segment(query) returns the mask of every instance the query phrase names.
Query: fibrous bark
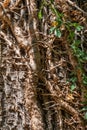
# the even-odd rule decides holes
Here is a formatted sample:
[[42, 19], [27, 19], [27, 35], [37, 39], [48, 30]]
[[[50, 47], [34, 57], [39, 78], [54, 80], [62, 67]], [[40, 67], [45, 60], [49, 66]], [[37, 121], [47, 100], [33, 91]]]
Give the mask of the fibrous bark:
[[[83, 10], [74, 3], [69, 0], [55, 0], [52, 4], [50, 0], [40, 0], [42, 1], [28, 0], [23, 1], [21, 0], [11, 0], [9, 4], [5, 7], [2, 3], [4, 1], [1, 1], [0, 12], [1, 12], [0, 17], [0, 26], [1, 24], [0, 31], [0, 130], [61, 130], [86, 130], [85, 122], [83, 117], [83, 113], [80, 113], [80, 109], [82, 104], [80, 104], [83, 99], [84, 94], [83, 93], [81, 80], [82, 80], [81, 76], [77, 69], [76, 74], [78, 79], [77, 83], [77, 87], [75, 91], [71, 94], [70, 87], [71, 84], [67, 81], [69, 77], [69, 73], [73, 72], [78, 64], [76, 57], [74, 56], [68, 40], [67, 40], [69, 33], [64, 25], [60, 29], [62, 33], [62, 37], [59, 38], [54, 35], [49, 33], [49, 30], [53, 24], [56, 18], [55, 14], [53, 14], [52, 8], [56, 8], [59, 13], [64, 14], [62, 19], [65, 24], [68, 20], [72, 23], [74, 20], [78, 21], [86, 27], [86, 18], [82, 17], [81, 19], [82, 13], [85, 17], [86, 15]], [[74, 7], [77, 10], [75, 15], [73, 11]], [[38, 14], [43, 16], [41, 16], [38, 19]], [[39, 14], [40, 10], [42, 14]], [[75, 20], [72, 16], [72, 14], [75, 18]]]

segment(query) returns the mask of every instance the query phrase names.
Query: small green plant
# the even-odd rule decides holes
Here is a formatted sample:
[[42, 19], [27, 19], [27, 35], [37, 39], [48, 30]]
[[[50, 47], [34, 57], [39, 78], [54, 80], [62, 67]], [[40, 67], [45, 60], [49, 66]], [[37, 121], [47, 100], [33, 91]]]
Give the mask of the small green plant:
[[70, 74], [70, 76], [69, 81], [71, 85], [70, 84], [70, 89], [72, 93], [76, 87], [77, 78], [74, 72]]
[[51, 27], [53, 28], [50, 28], [49, 32], [51, 33], [49, 34], [53, 34], [57, 37], [60, 38], [62, 34], [59, 28], [55, 27]]
[[63, 35], [62, 34], [60, 27], [61, 27], [63, 23], [62, 16], [63, 18], [63, 14], [58, 11], [51, 2], [50, 7], [50, 8], [55, 16], [56, 16], [55, 21], [52, 22], [52, 26], [49, 31], [51, 33], [49, 34], [53, 34], [57, 37], [59, 38]]
[[84, 85], [87, 86], [87, 74], [86, 76], [83, 72], [82, 80]]
[[87, 106], [84, 106], [81, 110], [81, 112], [84, 112], [84, 119], [87, 120]]
[[71, 92], [74, 91], [75, 87], [76, 89], [76, 84], [72, 84], [70, 87]]
[[40, 11], [38, 13], [38, 18], [41, 20], [43, 18], [42, 9], [40, 9]]
[[[75, 36], [75, 34], [76, 36], [75, 31], [79, 33], [83, 30], [83, 27], [81, 26], [77, 23], [71, 23], [69, 22], [66, 26], [69, 32], [68, 40], [72, 49], [73, 53], [73, 54], [76, 58], [77, 60], [78, 66], [76, 69], [78, 69], [79, 66], [79, 68], [81, 71], [82, 75], [82, 79], [81, 83], [84, 88], [83, 87], [84, 91], [86, 88], [85, 88], [87, 85], [87, 76], [84, 71], [83, 66], [83, 62], [84, 64], [87, 60], [87, 52], [85, 52], [85, 51], [82, 47], [81, 39], [79, 39], [77, 38], [76, 40]], [[87, 120], [87, 111], [86, 113], [87, 109], [87, 92], [85, 92], [84, 95], [84, 101], [85, 103], [81, 111], [85, 112], [84, 113], [84, 119]], [[73, 91], [76, 87], [76, 76], [72, 75], [72, 78], [70, 79], [71, 87], [70, 85], [70, 90]]]

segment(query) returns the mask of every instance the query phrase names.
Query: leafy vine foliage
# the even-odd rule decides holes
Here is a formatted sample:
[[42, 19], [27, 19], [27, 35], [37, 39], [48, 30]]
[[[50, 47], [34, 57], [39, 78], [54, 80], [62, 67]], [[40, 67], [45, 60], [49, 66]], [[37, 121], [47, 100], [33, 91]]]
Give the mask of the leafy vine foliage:
[[40, 0], [24, 0], [4, 0], [6, 1], [1, 0], [0, 3], [0, 66], [0, 102], [0, 130], [76, 130], [87, 130], [87, 16], [86, 12], [87, 4], [86, 0]]

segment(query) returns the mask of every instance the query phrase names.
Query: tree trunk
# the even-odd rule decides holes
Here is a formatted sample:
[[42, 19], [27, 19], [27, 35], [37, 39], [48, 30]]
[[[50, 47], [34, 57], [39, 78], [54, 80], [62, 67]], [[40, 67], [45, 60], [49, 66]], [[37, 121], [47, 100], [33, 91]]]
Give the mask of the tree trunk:
[[[21, 0], [16, 0], [16, 2], [13, 0], [1, 2], [0, 7], [1, 12], [0, 17], [0, 25], [1, 23], [0, 32], [0, 130], [67, 130], [85, 130], [86, 128], [85, 122], [82, 116], [79, 112], [79, 107], [80, 101], [79, 96], [80, 92], [74, 93], [72, 94], [69, 100], [70, 92], [70, 84], [66, 82], [69, 75], [70, 69], [74, 70], [75, 69], [72, 64], [76, 65], [75, 64], [71, 57], [73, 53], [68, 50], [69, 44], [67, 41], [66, 35], [69, 33], [63, 28], [64, 30], [62, 38], [57, 38], [51, 34], [49, 34], [49, 29], [55, 19], [55, 17], [51, 9], [52, 8], [56, 7], [56, 4], [61, 6], [61, 10], [59, 6], [58, 7], [60, 12], [64, 13], [64, 21], [68, 18], [68, 14], [70, 10], [69, 5], [66, 0], [65, 2], [61, 0], [55, 2], [52, 6], [50, 1], [28, 0], [23, 1]], [[70, 63], [67, 62], [67, 58], [68, 59]], [[75, 90], [78, 91], [79, 87]], [[76, 97], [76, 99], [72, 99]]]

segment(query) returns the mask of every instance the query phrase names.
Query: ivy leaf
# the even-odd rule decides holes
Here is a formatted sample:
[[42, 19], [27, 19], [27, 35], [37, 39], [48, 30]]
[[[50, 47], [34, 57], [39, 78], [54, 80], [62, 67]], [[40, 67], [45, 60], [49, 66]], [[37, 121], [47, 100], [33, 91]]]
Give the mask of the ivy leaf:
[[56, 28], [54, 32], [55, 36], [57, 36], [59, 39], [61, 36], [62, 35], [60, 30]]
[[84, 116], [84, 119], [87, 120], [87, 111]]
[[71, 77], [69, 81], [73, 83], [74, 85], [77, 80], [77, 77], [76, 77], [72, 75], [72, 79]]
[[54, 32], [55, 28], [56, 27], [51, 27], [49, 31], [50, 35], [51, 34]]
[[76, 25], [76, 30], [79, 31], [80, 31], [84, 28], [82, 26], [78, 25], [77, 27]]
[[41, 9], [38, 13], [38, 18], [41, 19], [43, 18], [42, 11]]
[[83, 84], [86, 85], [87, 85], [87, 80], [83, 80]]
[[85, 54], [84, 59], [85, 60], [87, 60], [87, 54]]
[[83, 84], [86, 85], [87, 85], [87, 76], [84, 74], [82, 78], [83, 80]]
[[76, 87], [75, 83], [74, 85], [73, 83], [70, 87], [71, 91], [73, 91]]

